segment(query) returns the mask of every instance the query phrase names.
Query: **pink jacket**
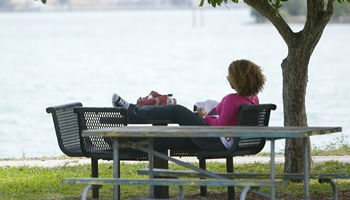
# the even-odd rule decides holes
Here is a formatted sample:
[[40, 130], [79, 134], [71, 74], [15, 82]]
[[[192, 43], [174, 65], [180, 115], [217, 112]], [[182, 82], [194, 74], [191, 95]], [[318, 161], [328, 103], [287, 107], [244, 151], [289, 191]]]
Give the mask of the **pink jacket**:
[[216, 110], [219, 116], [220, 117], [216, 118], [212, 116], [207, 115], [204, 120], [210, 125], [213, 126], [235, 126], [237, 121], [239, 109], [241, 105], [254, 104], [259, 104], [259, 100], [257, 96], [252, 96], [254, 97], [249, 98], [242, 96], [240, 96], [236, 93], [232, 94], [229, 94], [224, 97], [221, 102], [217, 105]]

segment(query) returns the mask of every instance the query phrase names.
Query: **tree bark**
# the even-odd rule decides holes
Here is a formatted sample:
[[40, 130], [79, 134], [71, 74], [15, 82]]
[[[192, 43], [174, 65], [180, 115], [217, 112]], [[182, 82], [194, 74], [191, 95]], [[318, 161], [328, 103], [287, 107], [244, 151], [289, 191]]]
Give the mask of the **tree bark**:
[[[305, 100], [307, 83], [308, 77], [307, 75], [309, 59], [310, 51], [306, 44], [303, 49], [299, 49], [302, 44], [300, 40], [298, 45], [290, 49], [287, 57], [282, 63], [283, 85], [283, 98], [284, 120], [284, 126], [299, 126], [303, 127], [307, 126], [307, 118], [305, 104]], [[284, 170], [287, 174], [289, 172], [298, 173], [304, 171], [303, 166], [303, 146], [302, 139], [287, 139], [285, 147], [285, 161]], [[309, 143], [309, 147], [307, 150], [309, 153], [309, 167], [311, 166], [310, 141]], [[305, 57], [301, 58], [300, 55], [305, 55]]]

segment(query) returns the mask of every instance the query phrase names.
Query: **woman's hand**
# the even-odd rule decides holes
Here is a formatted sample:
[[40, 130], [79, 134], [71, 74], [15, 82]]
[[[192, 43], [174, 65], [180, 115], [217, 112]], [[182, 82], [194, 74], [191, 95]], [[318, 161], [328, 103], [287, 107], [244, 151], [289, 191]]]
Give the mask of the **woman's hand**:
[[202, 108], [198, 108], [197, 111], [197, 115], [202, 118], [206, 115], [207, 115], [207, 111], [206, 113]]

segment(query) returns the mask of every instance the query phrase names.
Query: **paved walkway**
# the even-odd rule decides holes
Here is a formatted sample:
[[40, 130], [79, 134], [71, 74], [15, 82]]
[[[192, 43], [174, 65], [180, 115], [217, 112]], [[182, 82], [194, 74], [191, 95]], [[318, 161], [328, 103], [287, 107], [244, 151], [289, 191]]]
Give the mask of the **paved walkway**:
[[[80, 164], [90, 164], [90, 159], [84, 158], [78, 158], [56, 159], [51, 159], [40, 158], [36, 159], [16, 160], [13, 161], [11, 160], [0, 160], [0, 167], [7, 166], [31, 166], [29, 167], [38, 166], [48, 167], [61, 166], [72, 166]], [[259, 162], [265, 163], [269, 162], [270, 158], [263, 156], [247, 156], [243, 157], [234, 157], [234, 164], [239, 164]], [[350, 156], [314, 156], [313, 159], [314, 162], [320, 162], [333, 160], [350, 163]], [[184, 157], [180, 160], [187, 162], [199, 162], [195, 157]], [[276, 163], [284, 163], [284, 156], [276, 156]], [[126, 162], [132, 163], [143, 162], [147, 161], [123, 161]], [[224, 159], [216, 159], [208, 161], [215, 161], [224, 162]], [[99, 163], [106, 162], [112, 162], [110, 161], [106, 161], [100, 160]]]

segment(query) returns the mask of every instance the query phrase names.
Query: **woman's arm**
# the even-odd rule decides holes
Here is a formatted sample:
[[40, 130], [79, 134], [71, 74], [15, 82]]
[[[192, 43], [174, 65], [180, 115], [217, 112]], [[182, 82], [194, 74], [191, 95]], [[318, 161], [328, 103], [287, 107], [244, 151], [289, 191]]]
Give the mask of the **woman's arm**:
[[224, 97], [222, 101], [218, 104], [219, 108], [217, 108], [219, 112], [219, 118], [216, 118], [212, 116], [207, 116], [206, 115], [205, 120], [209, 125], [216, 126], [221, 126], [234, 125], [236, 124], [236, 120], [239, 108], [240, 105], [237, 104], [237, 100], [235, 99], [235, 95], [229, 95], [225, 97]]
[[205, 109], [199, 108], [197, 110], [197, 115], [201, 118], [205, 117], [207, 114], [208, 113], [203, 110]]

